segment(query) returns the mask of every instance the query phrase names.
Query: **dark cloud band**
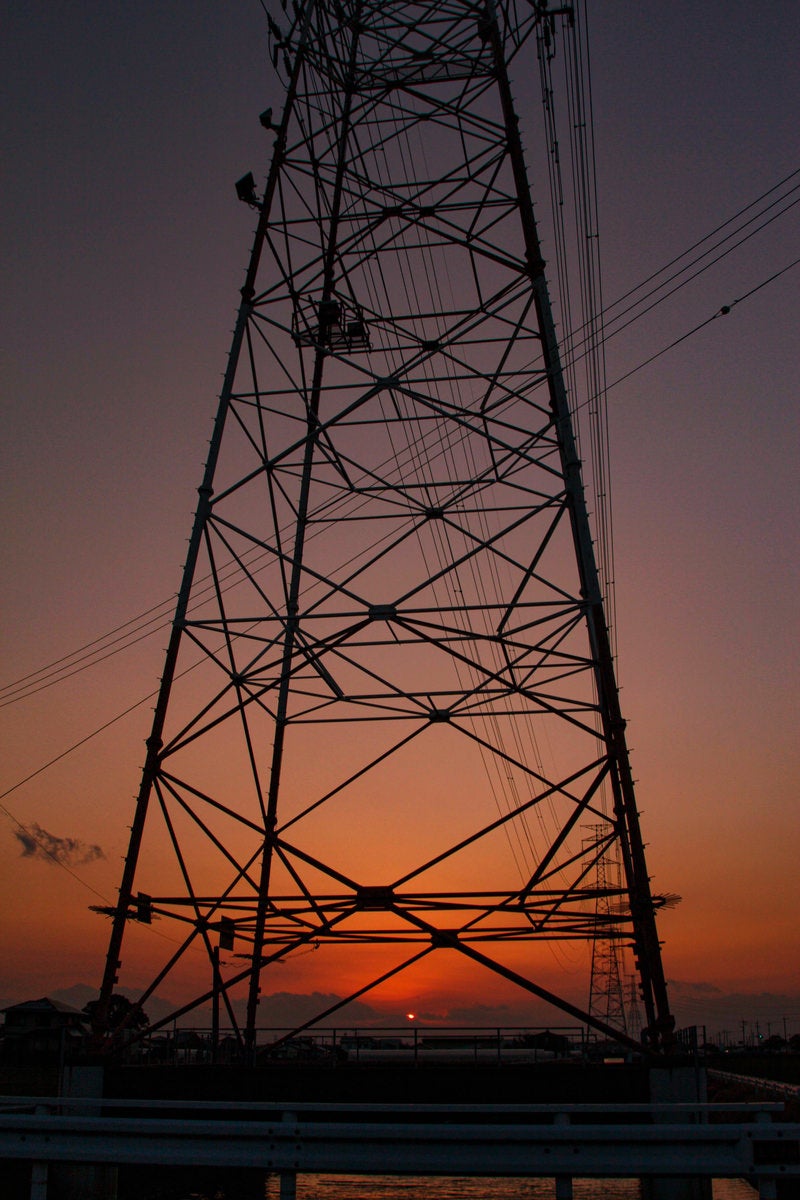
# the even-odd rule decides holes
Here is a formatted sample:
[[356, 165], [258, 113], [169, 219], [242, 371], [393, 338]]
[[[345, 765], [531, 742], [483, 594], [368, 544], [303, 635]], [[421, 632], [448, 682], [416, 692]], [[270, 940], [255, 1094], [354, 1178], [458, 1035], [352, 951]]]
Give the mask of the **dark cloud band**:
[[106, 856], [99, 845], [86, 843], [80, 839], [55, 835], [44, 829], [35, 822], [22, 829], [15, 830], [15, 835], [22, 847], [22, 857], [34, 858], [69, 866], [84, 865]]

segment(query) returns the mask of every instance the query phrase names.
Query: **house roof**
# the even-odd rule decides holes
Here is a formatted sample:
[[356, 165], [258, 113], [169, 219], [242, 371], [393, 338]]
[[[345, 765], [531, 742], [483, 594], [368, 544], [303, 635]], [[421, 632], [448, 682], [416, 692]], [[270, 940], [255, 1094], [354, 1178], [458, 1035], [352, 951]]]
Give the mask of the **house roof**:
[[17, 1012], [36, 1012], [47, 1013], [57, 1012], [79, 1016], [86, 1016], [81, 1011], [63, 1002], [53, 1000], [48, 997], [43, 997], [36, 1000], [31, 1000], [12, 1005], [0, 1010], [4, 1013]]

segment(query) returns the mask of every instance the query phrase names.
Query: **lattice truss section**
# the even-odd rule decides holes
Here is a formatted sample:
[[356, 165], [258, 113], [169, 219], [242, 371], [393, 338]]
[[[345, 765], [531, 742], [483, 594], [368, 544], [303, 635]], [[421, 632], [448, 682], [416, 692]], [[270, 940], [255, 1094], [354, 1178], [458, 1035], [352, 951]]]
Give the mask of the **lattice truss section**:
[[[372, 947], [351, 997], [437, 950], [456, 951], [538, 994], [539, 941], [593, 941], [598, 916], [595, 863], [626, 830], [613, 805], [614, 753], [602, 722], [565, 471], [564, 433], [554, 418], [496, 66], [498, 51], [512, 63], [536, 23], [534, 10], [447, 2], [413, 4], [385, 1], [307, 6], [275, 47], [288, 84], [254, 255], [196, 523], [196, 560], [187, 570], [159, 735], [151, 743], [146, 824], [142, 810], [135, 885], [123, 890], [124, 914], [175, 938], [142, 1001], [173, 975], [198, 981], [191, 1005], [208, 1002], [211, 954], [222, 937], [220, 987], [234, 1025], [236, 988], [249, 986], [251, 1026], [259, 990], [283, 986], [271, 965], [314, 946], [335, 979], [342, 954], [353, 977], [357, 948]], [[616, 928], [633, 937], [626, 888], [614, 894]]]

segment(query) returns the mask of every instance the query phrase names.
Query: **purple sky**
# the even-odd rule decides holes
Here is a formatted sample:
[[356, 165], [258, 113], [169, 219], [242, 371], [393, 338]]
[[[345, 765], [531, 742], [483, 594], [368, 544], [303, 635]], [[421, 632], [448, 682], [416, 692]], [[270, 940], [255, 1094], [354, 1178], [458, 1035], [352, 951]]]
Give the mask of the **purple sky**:
[[[31, 1], [6, 17], [5, 231], [2, 611], [4, 682], [26, 675], [168, 598], [176, 590], [252, 229], [252, 215], [234, 198], [233, 181], [250, 169], [263, 180], [270, 143], [257, 114], [281, 97], [267, 60], [266, 20], [259, 4], [178, 0], [156, 5], [56, 4]], [[655, 887], [685, 898], [662, 922], [668, 977], [743, 993], [800, 994], [797, 909], [798, 543], [797, 268], [770, 284], [609, 393], [621, 682]], [[739, 0], [704, 3], [590, 4], [604, 293], [611, 302], [799, 167], [796, 3], [779, 0], [759, 11]], [[76, 874], [107, 896], [116, 887], [149, 716], [147, 705], [2, 801], [20, 821], [104, 850], [105, 857], [75, 865]], [[21, 851], [11, 821], [2, 822], [0, 840], [0, 903], [31, 897], [4, 936], [0, 999], [98, 979], [104, 932], [82, 915], [93, 897], [67, 873]], [[1, 712], [3, 792], [156, 687], [164, 634]], [[608, 381], [618, 378], [800, 256], [796, 207], [607, 344]], [[525, 121], [537, 89], [523, 81], [516, 90]], [[98, 930], [77, 948], [66, 945], [77, 929]]]

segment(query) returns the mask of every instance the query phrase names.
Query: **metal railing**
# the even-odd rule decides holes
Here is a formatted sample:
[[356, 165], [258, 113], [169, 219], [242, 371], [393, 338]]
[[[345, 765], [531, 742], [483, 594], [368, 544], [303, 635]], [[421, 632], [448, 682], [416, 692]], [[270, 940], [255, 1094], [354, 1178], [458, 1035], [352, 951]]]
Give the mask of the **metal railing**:
[[389, 1063], [412, 1065], [434, 1062], [466, 1062], [503, 1065], [602, 1055], [603, 1044], [588, 1036], [582, 1027], [443, 1027], [414, 1025], [390, 1027], [311, 1028], [298, 1035], [289, 1027], [266, 1027], [258, 1029], [255, 1049], [246, 1056], [242, 1042], [232, 1029], [222, 1029], [216, 1038], [207, 1027], [179, 1027], [150, 1036], [145, 1034], [124, 1051], [124, 1061], [151, 1065], [230, 1064], [253, 1061], [257, 1064], [290, 1063], [323, 1065]]
[[[245, 1167], [281, 1174], [281, 1196], [294, 1197], [296, 1177], [304, 1173], [471, 1175], [553, 1177], [560, 1181], [560, 1195], [568, 1200], [573, 1177], [747, 1178], [765, 1200], [774, 1200], [778, 1180], [800, 1181], [800, 1125], [769, 1121], [782, 1104], [642, 1104], [490, 1105], [294, 1103], [81, 1098], [0, 1097], [0, 1158], [33, 1163], [31, 1195], [45, 1197], [50, 1164], [94, 1164], [96, 1169], [127, 1164]], [[713, 1121], [716, 1114], [750, 1119]]]

